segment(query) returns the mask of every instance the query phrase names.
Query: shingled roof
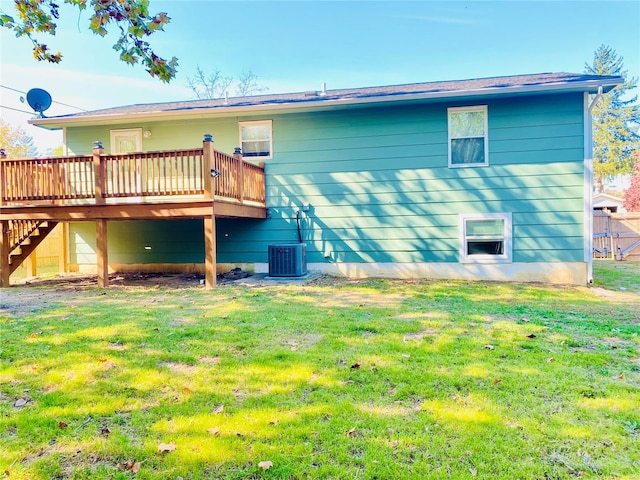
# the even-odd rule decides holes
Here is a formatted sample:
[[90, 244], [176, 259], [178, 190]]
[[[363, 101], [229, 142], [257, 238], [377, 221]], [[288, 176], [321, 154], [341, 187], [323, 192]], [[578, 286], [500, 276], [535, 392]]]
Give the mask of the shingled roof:
[[73, 122], [86, 123], [91, 120], [102, 120], [126, 117], [143, 117], [172, 116], [178, 114], [188, 116], [190, 112], [201, 114], [209, 112], [213, 114], [226, 112], [275, 110], [297, 108], [321, 108], [327, 106], [410, 100], [423, 100], [454, 97], [467, 97], [569, 91], [596, 92], [600, 86], [605, 92], [622, 83], [623, 79], [618, 76], [603, 76], [566, 73], [534, 74], [436, 82], [432, 82], [387, 86], [262, 95], [221, 99], [197, 100], [131, 105], [97, 110], [48, 118], [35, 118], [29, 121], [36, 125], [52, 127]]

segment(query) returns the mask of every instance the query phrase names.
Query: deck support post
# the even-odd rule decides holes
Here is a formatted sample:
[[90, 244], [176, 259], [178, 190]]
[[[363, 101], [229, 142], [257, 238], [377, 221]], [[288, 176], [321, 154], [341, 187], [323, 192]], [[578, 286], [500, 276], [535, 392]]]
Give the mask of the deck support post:
[[97, 267], [97, 279], [99, 288], [107, 288], [109, 283], [108, 251], [107, 230], [107, 219], [100, 219], [96, 221], [96, 245]]
[[9, 247], [9, 222], [5, 220], [6, 221], [0, 221], [0, 288], [8, 288], [10, 284]]
[[205, 276], [205, 288], [210, 289], [215, 288], [217, 283], [216, 268], [216, 221], [214, 209], [215, 205], [215, 178], [217, 177], [215, 165], [215, 154], [212, 135], [205, 133], [203, 143], [203, 161], [205, 169], [204, 176], [204, 198], [212, 201], [211, 208], [211, 216], [204, 217]]
[[[107, 288], [109, 283], [108, 255], [107, 220], [103, 218], [96, 220], [96, 246], [97, 268], [97, 280], [99, 288]], [[105, 164], [102, 158], [104, 151], [101, 141], [95, 141], [93, 147], [93, 158], [95, 181], [95, 203], [98, 205], [105, 205], [106, 184], [105, 179], [106, 177]]]
[[69, 224], [66, 222], [62, 222], [59, 227], [60, 237], [59, 251], [58, 264], [59, 273], [66, 273], [68, 270], [69, 240]]
[[217, 280], [216, 271], [216, 223], [215, 214], [210, 217], [204, 219], [205, 261], [205, 289], [211, 289], [216, 287]]

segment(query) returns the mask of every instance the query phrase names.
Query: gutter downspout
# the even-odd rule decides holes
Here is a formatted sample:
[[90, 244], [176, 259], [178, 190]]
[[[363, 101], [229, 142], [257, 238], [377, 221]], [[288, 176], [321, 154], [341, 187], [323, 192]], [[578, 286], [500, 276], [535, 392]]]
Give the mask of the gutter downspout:
[[597, 94], [590, 103], [589, 100], [589, 94], [585, 92], [584, 97], [584, 108], [585, 112], [584, 139], [585, 157], [584, 162], [585, 174], [584, 197], [585, 245], [585, 260], [587, 264], [587, 280], [588, 284], [593, 283], [593, 185], [594, 179], [593, 140], [592, 110], [603, 97], [603, 87], [599, 85]]

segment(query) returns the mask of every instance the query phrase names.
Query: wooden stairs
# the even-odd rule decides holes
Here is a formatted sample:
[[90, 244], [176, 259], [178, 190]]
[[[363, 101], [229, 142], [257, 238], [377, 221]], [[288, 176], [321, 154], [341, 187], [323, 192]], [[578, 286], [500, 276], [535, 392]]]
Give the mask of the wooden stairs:
[[27, 258], [55, 227], [58, 222], [46, 221], [20, 220], [9, 220], [9, 271], [11, 275]]

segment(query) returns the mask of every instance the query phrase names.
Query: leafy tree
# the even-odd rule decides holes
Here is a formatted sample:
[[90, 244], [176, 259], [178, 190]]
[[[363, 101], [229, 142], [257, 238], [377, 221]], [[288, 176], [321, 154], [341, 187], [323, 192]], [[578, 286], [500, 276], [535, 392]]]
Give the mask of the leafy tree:
[[617, 55], [616, 51], [609, 46], [601, 45], [595, 52], [592, 66], [585, 62], [585, 73], [595, 75], [620, 75], [623, 79], [623, 84], [610, 91], [597, 103], [592, 112], [593, 126], [594, 160], [594, 171], [596, 190], [602, 191], [603, 178], [612, 175], [629, 173], [633, 166], [631, 155], [638, 146], [640, 138], [637, 132], [640, 121], [640, 106], [637, 102], [637, 94], [625, 100], [622, 98], [637, 86], [637, 78], [628, 78], [628, 71], [623, 69], [623, 58]]
[[[169, 23], [170, 19], [165, 12], [151, 15], [148, 8], [149, 0], [64, 0], [64, 3], [72, 5], [83, 11], [88, 7], [92, 12], [89, 18], [89, 29], [103, 37], [108, 33], [107, 26], [112, 23], [120, 29], [120, 35], [113, 47], [120, 55], [120, 59], [129, 64], [141, 63], [152, 77], [157, 77], [166, 83], [175, 78], [177, 62], [175, 57], [168, 61], [157, 55], [145, 39], [157, 31], [162, 31], [164, 26]], [[14, 0], [17, 16], [12, 16], [0, 11], [0, 27], [7, 28], [15, 32], [16, 37], [27, 37], [33, 42], [33, 53], [36, 60], [58, 63], [62, 60], [62, 52], [53, 53], [48, 46], [37, 39], [42, 34], [55, 35], [59, 16], [59, 0]]]
[[268, 88], [259, 85], [257, 82], [258, 76], [251, 70], [243, 71], [236, 82], [233, 77], [225, 76], [217, 69], [209, 74], [205, 74], [201, 67], [197, 66], [195, 75], [187, 79], [187, 85], [193, 92], [195, 97], [201, 100], [223, 98], [233, 85], [235, 95], [241, 97], [263, 92]]
[[628, 212], [640, 212], [640, 149], [634, 155], [635, 158], [634, 175], [631, 180], [631, 183], [629, 187], [625, 192], [624, 207]]
[[56, 147], [48, 152], [49, 155], [55, 157], [60, 157], [64, 156], [64, 147], [65, 146], [61, 145], [57, 147]]
[[9, 123], [4, 120], [0, 119], [0, 148], [4, 150], [8, 158], [17, 158], [34, 157], [38, 155], [37, 148], [34, 146], [32, 137], [28, 136], [22, 128], [18, 127], [14, 127]]

